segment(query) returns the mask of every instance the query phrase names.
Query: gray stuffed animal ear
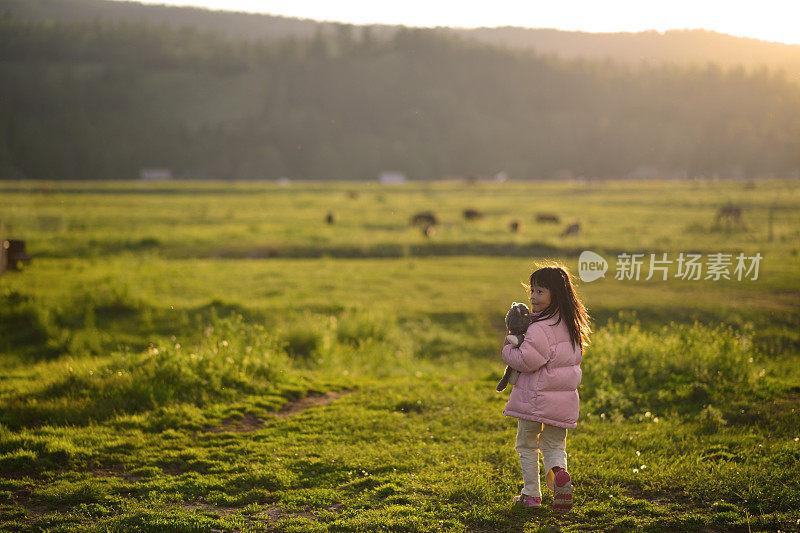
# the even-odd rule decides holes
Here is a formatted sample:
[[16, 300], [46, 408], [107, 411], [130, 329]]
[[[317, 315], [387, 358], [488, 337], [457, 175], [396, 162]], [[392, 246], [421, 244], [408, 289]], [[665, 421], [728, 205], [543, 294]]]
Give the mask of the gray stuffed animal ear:
[[520, 312], [522, 316], [525, 316], [530, 314], [530, 310], [526, 304], [525, 303], [513, 302], [511, 307], [516, 307]]
[[505, 322], [508, 329], [511, 334], [516, 335], [524, 334], [531, 322], [529, 308], [523, 303], [513, 302], [513, 303], [506, 316]]

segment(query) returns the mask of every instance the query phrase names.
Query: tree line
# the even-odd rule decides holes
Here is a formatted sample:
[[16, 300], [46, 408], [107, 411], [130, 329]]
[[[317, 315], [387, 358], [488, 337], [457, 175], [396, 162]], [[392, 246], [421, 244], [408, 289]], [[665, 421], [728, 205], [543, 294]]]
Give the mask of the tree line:
[[189, 27], [177, 28], [145, 22], [25, 21], [5, 15], [0, 24], [0, 177], [38, 179], [128, 179], [137, 177], [141, 168], [170, 168], [176, 177], [226, 179], [373, 179], [382, 171], [402, 171], [413, 179], [436, 179], [446, 176], [489, 176], [503, 170], [514, 178], [537, 179], [569, 174], [615, 178], [646, 168], [677, 175], [787, 175], [800, 169], [800, 87], [781, 72], [722, 68], [712, 63], [703, 67], [623, 65], [600, 61], [566, 60], [525, 51], [506, 50], [423, 29], [401, 29], [389, 38], [374, 38], [369, 29], [343, 25], [310, 38], [271, 40], [236, 39]]

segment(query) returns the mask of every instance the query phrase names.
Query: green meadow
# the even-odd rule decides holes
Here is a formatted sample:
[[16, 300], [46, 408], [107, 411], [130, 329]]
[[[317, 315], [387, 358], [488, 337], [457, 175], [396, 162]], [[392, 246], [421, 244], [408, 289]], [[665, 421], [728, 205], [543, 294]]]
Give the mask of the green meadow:
[[[0, 531], [196, 532], [225, 531], [789, 531], [800, 529], [800, 187], [796, 179], [767, 181], [463, 182], [410, 183], [392, 188], [371, 183], [163, 182], [1, 182], [0, 237], [25, 239], [32, 262], [0, 276]], [[506, 310], [512, 301], [525, 301], [524, 282], [538, 263], [561, 261], [577, 276], [579, 253], [589, 249], [608, 260], [606, 277], [576, 286], [593, 319], [592, 343], [584, 352], [580, 421], [566, 440], [577, 505], [566, 516], [552, 513], [547, 491], [542, 510], [525, 511], [510, 502], [522, 486], [514, 441], [517, 421], [501, 416], [508, 393], [494, 390], [505, 366], [499, 356]], [[679, 254], [699, 254], [706, 268], [712, 254], [732, 254], [727, 279], [677, 277]], [[615, 279], [621, 254], [644, 254], [640, 279]], [[439, 221], [430, 236], [409, 223], [412, 215], [431, 210]], [[737, 255], [761, 256], [758, 272], [736, 279]], [[672, 260], [665, 281], [659, 272], [648, 280], [651, 253]], [[718, 210], [729, 203], [742, 209], [739, 222], [717, 218]], [[573, 220], [582, 225], [578, 235], [561, 236]], [[558, 224], [537, 222], [538, 214], [558, 215]], [[464, 209], [477, 209], [483, 217], [466, 222]]]

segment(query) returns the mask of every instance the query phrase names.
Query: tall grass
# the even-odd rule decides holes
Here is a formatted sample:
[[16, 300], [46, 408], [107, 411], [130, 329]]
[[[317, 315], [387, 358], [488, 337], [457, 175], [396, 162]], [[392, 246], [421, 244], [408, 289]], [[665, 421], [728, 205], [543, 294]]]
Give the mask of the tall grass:
[[120, 352], [102, 362], [86, 359], [65, 365], [63, 372], [43, 387], [12, 396], [6, 400], [0, 420], [11, 427], [42, 423], [83, 423], [105, 419], [119, 413], [134, 413], [176, 403], [204, 405], [213, 400], [232, 399], [244, 394], [271, 393], [293, 378], [288, 371], [289, 359], [274, 338], [266, 334], [262, 326], [246, 323], [239, 314], [217, 320], [207, 328], [201, 342], [193, 347], [184, 347], [177, 343], [163, 346], [151, 346], [144, 352]]
[[593, 341], [584, 358], [581, 396], [591, 412], [628, 416], [646, 411], [687, 413], [698, 411], [709, 405], [725, 404], [729, 399], [746, 397], [756, 390], [755, 362], [759, 356], [752, 342], [752, 331], [737, 331], [725, 326], [708, 326], [698, 323], [690, 325], [669, 324], [655, 330], [646, 330], [637, 322], [610, 321], [607, 326], [599, 329], [593, 336]]
[[[263, 184], [207, 184], [209, 194], [197, 194], [177, 183], [159, 195], [158, 185], [116, 190], [118, 185], [45, 194], [11, 190], [3, 217], [28, 244], [35, 261], [25, 270], [0, 277], [0, 522], [15, 520], [6, 530], [164, 530], [242, 529], [244, 507], [232, 518], [210, 519], [178, 506], [182, 501], [228, 506], [261, 505], [264, 512], [314, 511], [305, 529], [463, 529], [523, 530], [531, 517], [506, 503], [519, 481], [511, 421], [501, 416], [505, 396], [493, 390], [504, 366], [499, 357], [504, 312], [530, 270], [529, 252], [557, 254], [575, 270], [575, 258], [561, 255], [583, 247], [597, 251], [762, 251], [766, 257], [758, 282], [616, 281], [613, 276], [579, 287], [599, 326], [584, 356], [580, 429], [571, 435], [570, 454], [582, 501], [563, 527], [627, 530], [746, 527], [745, 514], [732, 514], [743, 501], [750, 513], [784, 512], [760, 517], [761, 529], [785, 529], [797, 519], [797, 461], [797, 214], [786, 209], [775, 216], [775, 241], [765, 243], [767, 211], [774, 194], [760, 183], [754, 192], [736, 183], [514, 184], [464, 186], [448, 184], [416, 185], [394, 189], [366, 186], [355, 200], [341, 184], [285, 189]], [[707, 230], [722, 196], [744, 206], [748, 230], [727, 234]], [[518, 200], [536, 193], [538, 209], [581, 219], [584, 233], [577, 239], [560, 239], [561, 226], [535, 226], [532, 205]], [[309, 393], [345, 389], [355, 392], [330, 404], [276, 417], [278, 408]], [[434, 209], [444, 223], [429, 241], [408, 226], [408, 217], [418, 209]], [[267, 255], [335, 256], [352, 253], [357, 256], [404, 254], [402, 259], [267, 259]], [[59, 231], [36, 225], [36, 210], [64, 218]], [[466, 205], [486, 212], [484, 220], [467, 224], [460, 215]], [[792, 182], [780, 201], [797, 206], [800, 190]], [[669, 503], [634, 501], [629, 491], [645, 491]], [[507, 223], [512, 216], [527, 223], [524, 233], [510, 235]], [[692, 500], [713, 516], [691, 524], [701, 515], [682, 506]], [[777, 475], [772, 485], [758, 485], [759, 476], [768, 470]], [[321, 223], [328, 209], [340, 214], [336, 226]], [[319, 502], [342, 505], [340, 514], [319, 510]], [[713, 513], [712, 505], [724, 497], [728, 516]], [[605, 322], [622, 310], [635, 310], [640, 321], [624, 316]], [[266, 527], [293, 531], [293, 523], [273, 524]], [[233, 185], [243, 194], [222, 194]], [[417, 257], [465, 253], [476, 256]]]
[[[239, 401], [251, 396], [264, 397], [279, 396], [298, 387], [307, 391], [310, 384], [299, 385], [312, 374], [322, 379], [326, 376], [410, 376], [420, 371], [447, 368], [463, 359], [471, 359], [475, 349], [485, 350], [491, 344], [484, 335], [467, 335], [470, 322], [456, 326], [427, 319], [399, 321], [395, 315], [384, 311], [352, 308], [331, 314], [307, 311], [288, 312], [268, 327], [234, 312], [217, 312], [218, 306], [214, 306], [206, 323], [194, 337], [200, 337], [197, 342], [181, 345], [178, 339], [152, 344], [143, 350], [125, 348], [100, 357], [87, 354], [62, 357], [49, 363], [46, 374], [38, 374], [40, 381], [28, 381], [23, 389], [7, 391], [1, 402], [0, 422], [12, 428], [42, 424], [84, 424], [103, 421], [118, 415], [152, 411], [161, 418], [173, 416], [170, 406], [187, 405], [203, 407], [212, 403]], [[74, 334], [93, 335], [91, 330], [76, 328]], [[44, 332], [39, 344], [52, 342]], [[178, 411], [191, 415], [191, 410], [181, 406]], [[59, 335], [57, 327], [50, 335]]]

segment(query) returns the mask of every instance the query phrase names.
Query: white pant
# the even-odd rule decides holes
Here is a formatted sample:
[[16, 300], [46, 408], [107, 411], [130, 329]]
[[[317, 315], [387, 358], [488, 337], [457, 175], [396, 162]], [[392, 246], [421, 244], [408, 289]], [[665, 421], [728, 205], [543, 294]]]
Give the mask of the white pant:
[[566, 439], [567, 429], [560, 427], [547, 425], [540, 422], [518, 419], [518, 427], [515, 450], [519, 453], [524, 485], [522, 493], [529, 496], [541, 497], [539, 466], [539, 454], [540, 450], [543, 457], [545, 470], [548, 476], [548, 485], [552, 485], [551, 474], [552, 468], [557, 466], [563, 469], [567, 469]]

